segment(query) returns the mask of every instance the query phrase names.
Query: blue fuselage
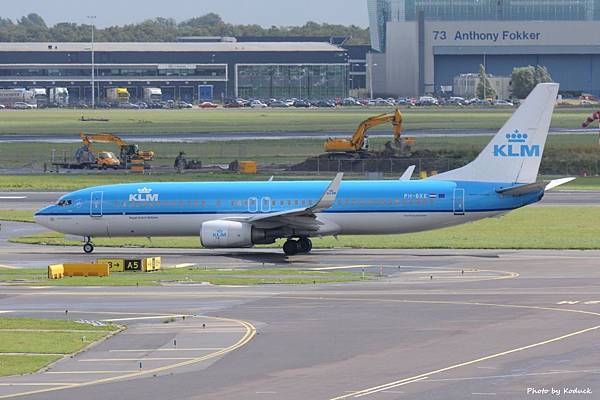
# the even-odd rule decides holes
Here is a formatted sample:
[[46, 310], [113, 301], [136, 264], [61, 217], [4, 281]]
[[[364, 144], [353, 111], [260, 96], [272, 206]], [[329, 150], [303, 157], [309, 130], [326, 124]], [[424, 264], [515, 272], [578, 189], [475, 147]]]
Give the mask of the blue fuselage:
[[[35, 215], [38, 222], [57, 231], [84, 236], [191, 235], [197, 234], [200, 223], [214, 219], [223, 219], [280, 212], [313, 206], [320, 199], [330, 181], [282, 181], [280, 182], [154, 183], [125, 184], [94, 187], [70, 193], [62, 197], [57, 204], [39, 210]], [[539, 201], [543, 195], [543, 190], [520, 196], [501, 195], [495, 190], [513, 186], [513, 184], [422, 180], [418, 181], [342, 181], [334, 204], [319, 214], [339, 227], [337, 234], [372, 234], [401, 233], [431, 229], [458, 224], [500, 214]]]

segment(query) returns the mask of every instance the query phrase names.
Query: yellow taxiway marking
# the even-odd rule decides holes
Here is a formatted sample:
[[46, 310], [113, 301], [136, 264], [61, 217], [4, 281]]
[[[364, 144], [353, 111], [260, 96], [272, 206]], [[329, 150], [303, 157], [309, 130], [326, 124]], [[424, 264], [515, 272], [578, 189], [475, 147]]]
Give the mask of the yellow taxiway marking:
[[209, 354], [173, 364], [168, 365], [147, 370], [142, 370], [117, 376], [98, 379], [91, 381], [37, 390], [0, 396], [0, 399], [37, 394], [42, 393], [92, 385], [96, 384], [112, 382], [152, 374], [156, 374], [165, 371], [177, 368], [191, 365], [230, 353], [242, 347], [251, 341], [256, 334], [256, 328], [251, 323], [241, 320], [216, 317], [203, 317], [223, 322], [237, 323], [243, 326], [246, 330], [242, 338], [232, 345], [223, 349]]
[[166, 351], [170, 352], [171, 351], [211, 351], [222, 350], [222, 347], [216, 347], [214, 348], [171, 348], [149, 349], [123, 349], [107, 350], [110, 352], [149, 352], [162, 351], [162, 352]]

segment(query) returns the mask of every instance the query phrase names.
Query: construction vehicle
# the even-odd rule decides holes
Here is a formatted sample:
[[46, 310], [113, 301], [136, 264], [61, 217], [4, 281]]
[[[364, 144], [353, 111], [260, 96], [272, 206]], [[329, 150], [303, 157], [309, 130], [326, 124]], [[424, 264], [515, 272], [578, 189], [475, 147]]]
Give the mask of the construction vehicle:
[[392, 141], [386, 143], [386, 155], [392, 155], [404, 150], [414, 143], [414, 137], [409, 137], [405, 138], [401, 137], [402, 125], [402, 115], [397, 107], [394, 113], [381, 114], [371, 117], [361, 122], [350, 140], [339, 138], [329, 138], [325, 144], [325, 151], [328, 153], [339, 153], [360, 155], [364, 155], [368, 154], [369, 147], [368, 136], [367, 134], [368, 130], [376, 126], [391, 122], [393, 126], [393, 132], [394, 136]]
[[[154, 152], [140, 150], [138, 145], [125, 143], [125, 141], [116, 135], [104, 133], [96, 134], [86, 134], [81, 131], [80, 136], [84, 145], [83, 148], [87, 148], [89, 152], [94, 153], [91, 147], [91, 143], [115, 143], [119, 148], [119, 158], [112, 156], [119, 161], [120, 168], [128, 168], [129, 164], [137, 162], [145, 162], [153, 160], [154, 156]], [[101, 153], [111, 153], [109, 152], [98, 152], [96, 159], [98, 162]]]
[[119, 103], [128, 103], [130, 100], [130, 94], [127, 88], [106, 88], [106, 98], [108, 102]]

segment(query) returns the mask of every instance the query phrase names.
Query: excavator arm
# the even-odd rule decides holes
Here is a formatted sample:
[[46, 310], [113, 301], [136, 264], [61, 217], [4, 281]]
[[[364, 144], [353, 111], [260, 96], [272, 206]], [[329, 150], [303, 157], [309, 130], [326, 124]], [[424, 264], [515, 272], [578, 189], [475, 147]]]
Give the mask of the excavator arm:
[[371, 117], [361, 122], [350, 140], [346, 139], [334, 138], [329, 138], [325, 144], [325, 152], [355, 152], [359, 151], [363, 148], [367, 131], [376, 126], [392, 122], [393, 125], [394, 141], [399, 141], [401, 136], [402, 120], [402, 116], [398, 108], [397, 108], [394, 113], [382, 114]]

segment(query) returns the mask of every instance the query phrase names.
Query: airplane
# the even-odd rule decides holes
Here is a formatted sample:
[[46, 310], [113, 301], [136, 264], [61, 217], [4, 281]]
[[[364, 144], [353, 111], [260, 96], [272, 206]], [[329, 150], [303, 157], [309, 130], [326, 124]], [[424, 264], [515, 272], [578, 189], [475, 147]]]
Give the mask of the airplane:
[[199, 236], [202, 245], [208, 249], [244, 248], [273, 243], [278, 239], [286, 239], [282, 249], [287, 256], [310, 252], [312, 248], [311, 238], [344, 235], [400, 234], [442, 228], [500, 215], [541, 200], [545, 192], [576, 178], [557, 179], [549, 183], [536, 181], [559, 87], [556, 83], [543, 83], [536, 87], [475, 160], [463, 167], [421, 180], [409, 180], [406, 174], [399, 180], [361, 181], [344, 181], [341, 172], [331, 181], [291, 181], [233, 182], [145, 183], [99, 186], [76, 191], [62, 196], [57, 202], [34, 213], [36, 222], [52, 230], [84, 238], [84, 253], [93, 253], [92, 237], [108, 237]]

